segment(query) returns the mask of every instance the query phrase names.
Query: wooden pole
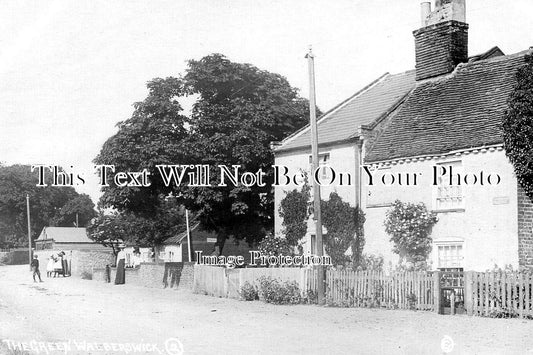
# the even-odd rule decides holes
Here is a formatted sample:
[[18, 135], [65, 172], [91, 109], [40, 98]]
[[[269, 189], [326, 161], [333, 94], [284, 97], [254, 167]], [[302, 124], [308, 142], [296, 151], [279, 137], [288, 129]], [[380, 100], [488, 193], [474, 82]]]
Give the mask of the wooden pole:
[[32, 255], [32, 251], [31, 232], [30, 213], [29, 196], [29, 194], [28, 193], [26, 197], [27, 217], [27, 221], [28, 241], [28, 248], [29, 248], [28, 252], [30, 269], [31, 270]]
[[186, 220], [186, 231], [187, 235], [188, 251], [188, 261], [191, 262], [192, 260], [192, 255], [191, 242], [190, 231], [188, 214], [188, 210], [186, 208], [185, 212]]
[[[315, 78], [314, 67], [314, 56], [310, 47], [309, 52], [306, 57], [308, 61], [309, 79], [309, 94], [310, 116], [311, 137], [312, 157], [312, 174], [311, 179], [313, 187], [314, 205], [314, 209], [313, 218], [315, 222], [315, 228], [317, 249], [317, 256], [322, 257], [323, 253], [322, 225], [321, 216], [321, 205], [320, 187], [314, 177], [315, 173], [319, 167], [318, 152], [318, 134], [316, 116]], [[323, 265], [318, 265], [317, 269], [318, 273], [318, 283], [317, 287], [318, 299], [318, 304], [322, 306], [325, 302], [324, 277]]]
[[434, 311], [439, 314], [442, 314], [441, 309], [441, 287], [440, 282], [441, 276], [441, 272], [437, 271], [433, 273], [433, 288], [434, 292], [433, 296], [434, 300]]
[[464, 303], [466, 311], [469, 316], [473, 315], [473, 290], [472, 283], [473, 281], [472, 276], [472, 272], [468, 271], [464, 273]]

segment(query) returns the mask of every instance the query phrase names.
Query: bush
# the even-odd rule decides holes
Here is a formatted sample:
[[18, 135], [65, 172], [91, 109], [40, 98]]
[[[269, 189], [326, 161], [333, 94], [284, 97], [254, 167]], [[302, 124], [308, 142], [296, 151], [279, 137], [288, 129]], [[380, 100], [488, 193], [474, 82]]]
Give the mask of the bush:
[[318, 293], [311, 289], [308, 289], [305, 293], [304, 297], [302, 299], [302, 303], [311, 304], [318, 304]]
[[408, 265], [407, 269], [422, 270], [427, 269], [427, 258], [431, 250], [432, 240], [430, 236], [432, 228], [438, 220], [436, 214], [428, 210], [424, 203], [414, 204], [410, 203], [406, 203], [396, 200], [393, 205], [386, 213], [386, 218], [384, 222], [387, 234], [391, 236], [390, 240], [394, 243], [393, 252], [399, 254], [401, 263]]
[[239, 294], [240, 294], [241, 298], [247, 301], [253, 301], [258, 299], [258, 294], [256, 288], [248, 282], [245, 282], [241, 287]]
[[[364, 236], [364, 228], [365, 216], [361, 209], [356, 207], [352, 207], [348, 202], [344, 202], [336, 192], [332, 192], [329, 197], [329, 200], [321, 202], [323, 226], [327, 229], [327, 233], [324, 237], [324, 242], [326, 253], [331, 257], [333, 265], [337, 266], [341, 265], [345, 265], [350, 261], [356, 264], [360, 263], [361, 256], [365, 241]], [[344, 254], [351, 247], [351, 258]]]
[[501, 309], [495, 309], [490, 311], [488, 315], [489, 318], [516, 318], [520, 315], [514, 310], [507, 308], [503, 308]]
[[360, 262], [356, 269], [359, 270], [380, 271], [383, 271], [384, 260], [383, 256], [379, 255], [369, 254], [363, 254], [361, 258]]
[[414, 293], [410, 293], [407, 297], [406, 299], [407, 299], [409, 307], [409, 309], [414, 310], [416, 309], [416, 304], [418, 299], [416, 295]]
[[307, 231], [307, 220], [310, 216], [309, 205], [311, 188], [307, 182], [307, 176], [304, 172], [306, 182], [300, 191], [295, 189], [287, 193], [285, 197], [281, 201], [279, 207], [279, 214], [282, 219], [283, 232], [289, 245], [296, 247], [305, 235]]
[[286, 255], [288, 256], [293, 254], [293, 247], [291, 247], [286, 239], [278, 235], [269, 234], [259, 243], [258, 250], [261, 253], [266, 256], [271, 256]]
[[376, 280], [368, 282], [368, 287], [373, 289], [374, 291], [368, 295], [362, 293], [356, 294], [355, 289], [344, 280], [340, 279], [335, 279], [334, 281], [335, 292], [341, 295], [340, 300], [334, 301], [333, 296], [330, 291], [326, 299], [326, 305], [334, 307], [354, 307], [352, 306], [367, 308], [377, 308], [381, 306], [380, 300], [382, 297], [384, 290], [383, 286]]
[[259, 280], [260, 286], [260, 295], [265, 302], [275, 304], [298, 304], [302, 302], [302, 300], [298, 283], [294, 281], [288, 281], [282, 282], [271, 277], [262, 276]]

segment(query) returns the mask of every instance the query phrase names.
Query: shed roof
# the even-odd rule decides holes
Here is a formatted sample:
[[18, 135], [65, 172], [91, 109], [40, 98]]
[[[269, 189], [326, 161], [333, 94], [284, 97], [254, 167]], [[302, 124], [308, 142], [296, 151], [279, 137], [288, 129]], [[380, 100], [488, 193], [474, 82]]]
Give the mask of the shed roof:
[[44, 227], [41, 233], [36, 241], [41, 241], [48, 240], [52, 239], [55, 243], [97, 243], [89, 238], [88, 239], [86, 228], [66, 227]]
[[[179, 244], [183, 242], [187, 243], [187, 240], [183, 241], [187, 236], [187, 232], [186, 230], [166, 239], [163, 243], [165, 245], [175, 245]], [[190, 229], [191, 234], [191, 238], [193, 236], [192, 232], [197, 231], [198, 228], [200, 224], [198, 221], [197, 223], [193, 225]], [[195, 235], [197, 234], [196, 232]]]

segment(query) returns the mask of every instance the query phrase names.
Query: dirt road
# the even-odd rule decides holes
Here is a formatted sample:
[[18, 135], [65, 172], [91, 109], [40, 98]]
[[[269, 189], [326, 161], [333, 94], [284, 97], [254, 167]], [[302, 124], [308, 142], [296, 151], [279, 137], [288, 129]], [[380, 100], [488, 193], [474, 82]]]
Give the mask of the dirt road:
[[[44, 283], [33, 283], [27, 266], [0, 266], [0, 349], [9, 354], [139, 354], [180, 354], [182, 347], [185, 354], [433, 354], [441, 354], [453, 348], [452, 354], [516, 354], [533, 353], [533, 321], [491, 319], [462, 316], [442, 316], [425, 312], [395, 311], [364, 309], [347, 309], [310, 306], [275, 306], [258, 302], [247, 302], [214, 298], [183, 291], [143, 288], [126, 285], [118, 286], [73, 278], [44, 278]], [[15, 350], [17, 345], [22, 349], [23, 344], [27, 346], [26, 351]], [[62, 349], [58, 343], [66, 343]]]

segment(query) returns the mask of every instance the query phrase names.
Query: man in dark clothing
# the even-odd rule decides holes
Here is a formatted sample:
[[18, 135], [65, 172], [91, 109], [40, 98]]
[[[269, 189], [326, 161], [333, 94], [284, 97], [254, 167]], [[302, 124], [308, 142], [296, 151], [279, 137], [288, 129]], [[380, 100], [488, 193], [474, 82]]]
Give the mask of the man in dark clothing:
[[37, 282], [35, 276], [37, 275], [39, 279], [40, 282], [44, 282], [41, 279], [41, 277], [39, 269], [39, 265], [38, 256], [36, 255], [34, 255], [34, 257], [30, 265], [32, 265], [31, 266], [33, 273], [33, 278], [34, 282]]

